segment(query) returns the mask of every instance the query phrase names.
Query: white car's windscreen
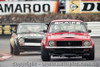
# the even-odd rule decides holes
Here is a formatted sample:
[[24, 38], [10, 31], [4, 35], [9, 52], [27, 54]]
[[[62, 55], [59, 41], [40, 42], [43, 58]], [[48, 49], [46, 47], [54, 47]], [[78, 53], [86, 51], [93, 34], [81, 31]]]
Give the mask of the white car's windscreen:
[[20, 25], [19, 26], [17, 32], [18, 33], [30, 33], [37, 32], [35, 33], [41, 32], [42, 32], [42, 31], [47, 29], [47, 26], [42, 24], [22, 24]]

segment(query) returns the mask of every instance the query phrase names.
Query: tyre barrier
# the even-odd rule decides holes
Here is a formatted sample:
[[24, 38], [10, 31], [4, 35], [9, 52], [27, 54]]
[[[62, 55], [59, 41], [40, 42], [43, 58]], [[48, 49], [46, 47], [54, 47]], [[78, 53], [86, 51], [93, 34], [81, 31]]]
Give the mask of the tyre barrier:
[[13, 31], [17, 29], [17, 25], [19, 24], [0, 24], [0, 36], [10, 36], [13, 32]]

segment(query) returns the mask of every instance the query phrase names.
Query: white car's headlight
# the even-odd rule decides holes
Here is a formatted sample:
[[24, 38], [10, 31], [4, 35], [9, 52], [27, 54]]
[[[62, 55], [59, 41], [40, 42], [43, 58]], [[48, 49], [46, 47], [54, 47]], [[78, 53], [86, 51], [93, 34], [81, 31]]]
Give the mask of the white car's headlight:
[[84, 41], [84, 46], [90, 46], [90, 41]]
[[20, 38], [19, 41], [20, 43], [24, 43], [24, 39], [22, 38]]
[[55, 42], [53, 41], [49, 41], [48, 44], [48, 46], [54, 46], [55, 44]]

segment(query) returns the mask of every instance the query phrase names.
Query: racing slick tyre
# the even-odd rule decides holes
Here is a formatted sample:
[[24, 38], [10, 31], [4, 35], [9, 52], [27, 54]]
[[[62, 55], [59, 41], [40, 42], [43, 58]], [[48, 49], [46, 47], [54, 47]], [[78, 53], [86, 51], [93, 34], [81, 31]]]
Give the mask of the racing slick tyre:
[[13, 54], [13, 48], [10, 43], [10, 54]]
[[92, 47], [94, 48], [90, 50], [90, 55], [87, 57], [85, 58], [88, 60], [94, 60], [95, 58], [95, 46]]
[[42, 61], [50, 61], [51, 57], [49, 54], [48, 50], [45, 49], [44, 46], [41, 46], [41, 55]]
[[20, 53], [20, 52], [17, 46], [16, 45], [15, 43], [14, 45], [13, 54], [15, 55], [19, 55]]

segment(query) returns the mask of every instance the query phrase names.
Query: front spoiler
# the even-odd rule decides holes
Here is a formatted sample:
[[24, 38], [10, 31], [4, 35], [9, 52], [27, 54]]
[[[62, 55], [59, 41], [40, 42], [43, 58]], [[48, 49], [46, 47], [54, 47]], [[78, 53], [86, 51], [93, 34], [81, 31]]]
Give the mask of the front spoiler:
[[52, 46], [54, 47], [48, 46], [46, 46], [46, 49], [90, 49], [94, 47], [90, 46], [81, 46], [77, 47], [73, 46], [75, 47], [69, 46], [71, 47], [67, 46], [69, 47], [58, 47], [54, 46], [56, 47]]

